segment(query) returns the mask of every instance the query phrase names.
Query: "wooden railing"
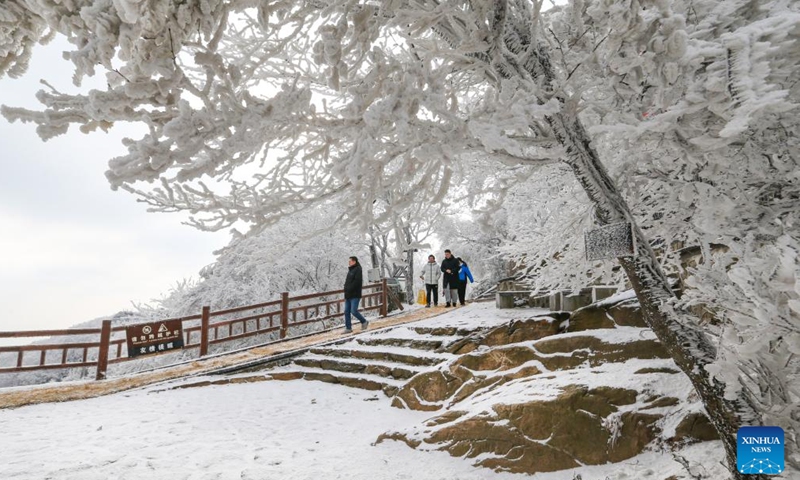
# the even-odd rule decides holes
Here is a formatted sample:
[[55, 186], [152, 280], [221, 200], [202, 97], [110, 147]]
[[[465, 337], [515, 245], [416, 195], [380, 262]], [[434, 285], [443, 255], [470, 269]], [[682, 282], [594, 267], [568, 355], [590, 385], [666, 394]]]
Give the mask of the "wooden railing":
[[[331, 291], [293, 296], [284, 291], [279, 300], [211, 312], [210, 307], [202, 307], [201, 314], [159, 321], [180, 320], [183, 326], [184, 349], [199, 348], [199, 357], [207, 357], [210, 346], [253, 336], [277, 332], [281, 342], [290, 337], [291, 329], [343, 315], [343, 290]], [[96, 367], [96, 380], [106, 379], [107, 364], [128, 361], [125, 330], [134, 324], [113, 326], [111, 320], [102, 320], [101, 328], [0, 332], [0, 338], [63, 337], [82, 335], [98, 335], [97, 340], [92, 342], [35, 344], [14, 346], [0, 346], [0, 358], [9, 353], [16, 354], [16, 365], [9, 367], [0, 366], [0, 373], [21, 372], [61, 368]], [[385, 278], [379, 283], [365, 285], [359, 310], [364, 311], [378, 310], [381, 316], [387, 316], [387, 282]], [[324, 299], [338, 295], [336, 299]], [[96, 359], [94, 354], [93, 349], [97, 349]]]

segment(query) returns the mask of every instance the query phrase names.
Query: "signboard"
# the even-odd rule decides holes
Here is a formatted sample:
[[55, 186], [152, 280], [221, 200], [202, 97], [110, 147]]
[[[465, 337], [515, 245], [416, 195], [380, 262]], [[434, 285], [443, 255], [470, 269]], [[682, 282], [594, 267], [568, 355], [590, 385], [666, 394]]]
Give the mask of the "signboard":
[[623, 222], [604, 226], [584, 233], [585, 241], [586, 258], [590, 261], [606, 259], [612, 259], [620, 257], [633, 256], [636, 254], [636, 245], [631, 222]]
[[168, 320], [166, 321], [143, 324], [138, 324], [126, 327], [126, 331], [128, 356], [132, 358], [142, 355], [160, 353], [183, 348], [184, 344], [184, 340], [182, 332], [182, 320]]
[[380, 269], [378, 268], [372, 268], [367, 270], [367, 281], [370, 283], [375, 283], [380, 281]]

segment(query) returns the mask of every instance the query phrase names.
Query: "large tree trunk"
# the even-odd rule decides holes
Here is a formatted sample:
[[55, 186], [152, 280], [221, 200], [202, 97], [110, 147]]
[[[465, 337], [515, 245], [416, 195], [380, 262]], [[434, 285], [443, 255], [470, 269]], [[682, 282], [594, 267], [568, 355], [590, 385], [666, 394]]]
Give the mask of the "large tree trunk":
[[[755, 407], [743, 393], [733, 400], [726, 400], [724, 394], [724, 385], [710, 377], [704, 367], [716, 359], [716, 349], [701, 329], [689, 320], [666, 314], [661, 306], [673, 296], [670, 286], [648, 241], [634, 220], [625, 201], [605, 169], [592, 145], [588, 135], [579, 119], [562, 113], [548, 118], [548, 122], [559, 141], [566, 149], [567, 155], [566, 161], [591, 200], [595, 204], [599, 221], [604, 224], [624, 221], [633, 223], [638, 249], [636, 257], [619, 259], [636, 293], [647, 323], [681, 369], [690, 379], [701, 399], [725, 447], [730, 469], [735, 478], [745, 478], [737, 472], [736, 459], [736, 436], [739, 426], [760, 424], [760, 417]], [[748, 479], [767, 478], [763, 476], [747, 475]]]

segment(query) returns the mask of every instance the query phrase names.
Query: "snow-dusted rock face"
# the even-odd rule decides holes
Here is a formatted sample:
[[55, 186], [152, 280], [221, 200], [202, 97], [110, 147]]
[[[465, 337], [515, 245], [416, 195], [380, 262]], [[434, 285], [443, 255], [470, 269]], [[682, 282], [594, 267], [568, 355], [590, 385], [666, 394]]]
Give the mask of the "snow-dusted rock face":
[[570, 332], [603, 328], [630, 327], [647, 328], [639, 308], [638, 301], [634, 298], [611, 303], [603, 302], [599, 302], [577, 310], [571, 314], [567, 328]]
[[[621, 461], [641, 453], [645, 446], [657, 438], [659, 431], [657, 424], [662, 415], [643, 412], [627, 411], [636, 402], [637, 394], [635, 390], [606, 387], [591, 389], [584, 386], [571, 385], [564, 388], [562, 394], [550, 401], [535, 401], [511, 404], [497, 404], [490, 415], [470, 416], [468, 412], [454, 410], [425, 424], [432, 432], [423, 442], [437, 444], [455, 456], [481, 457], [478, 464], [486, 467], [518, 473], [548, 472], [573, 468], [583, 464], [601, 464]], [[420, 443], [412, 437], [397, 434], [396, 439], [405, 440], [409, 445], [419, 447]]]
[[572, 313], [568, 320], [563, 311], [511, 322], [489, 330], [478, 331], [452, 344], [448, 350], [459, 355], [431, 370], [412, 377], [393, 397], [393, 406], [439, 413], [425, 423], [402, 431], [387, 432], [378, 441], [399, 440], [416, 449], [449, 451], [452, 455], [470, 458], [478, 465], [501, 471], [532, 474], [623, 461], [649, 449], [678, 447], [693, 442], [715, 439], [716, 433], [709, 423], [688, 379], [682, 374], [650, 330], [645, 328], [635, 300], [626, 299], [616, 302], [600, 302]]

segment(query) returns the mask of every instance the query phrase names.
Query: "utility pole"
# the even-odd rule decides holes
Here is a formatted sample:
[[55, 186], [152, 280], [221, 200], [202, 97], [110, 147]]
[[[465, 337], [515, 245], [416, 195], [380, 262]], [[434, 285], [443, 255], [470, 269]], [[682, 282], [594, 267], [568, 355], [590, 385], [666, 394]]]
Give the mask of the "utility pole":
[[[409, 248], [406, 250], [407, 256], [407, 273], [406, 288], [407, 298], [409, 305], [413, 305], [415, 303], [414, 288], [414, 282], [415, 278], [414, 273], [414, 252], [418, 251], [416, 248]], [[411, 229], [408, 225], [403, 227], [406, 238], [406, 245], [412, 245], [412, 238]]]

